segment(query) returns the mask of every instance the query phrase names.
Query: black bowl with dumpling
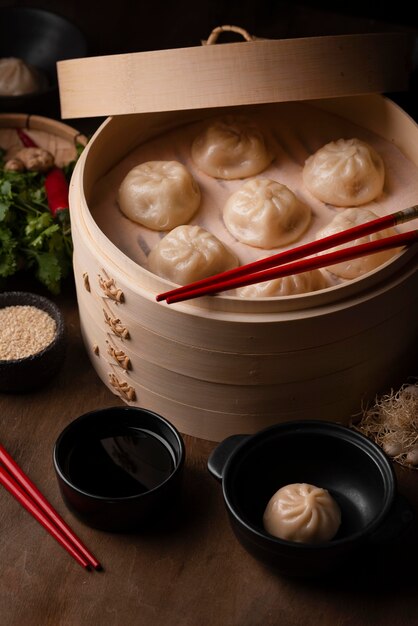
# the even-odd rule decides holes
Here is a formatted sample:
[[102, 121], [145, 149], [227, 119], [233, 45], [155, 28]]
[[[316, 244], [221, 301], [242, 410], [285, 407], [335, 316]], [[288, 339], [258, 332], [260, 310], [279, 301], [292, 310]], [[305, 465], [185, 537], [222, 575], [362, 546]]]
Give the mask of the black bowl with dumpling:
[[83, 57], [87, 55], [87, 45], [85, 37], [78, 27], [64, 18], [51, 12], [32, 8], [8, 6], [0, 8], [0, 112], [20, 112], [53, 116], [59, 115], [59, 105], [56, 64], [60, 60]]
[[[208, 459], [208, 468], [212, 475], [222, 482], [223, 495], [233, 531], [246, 551], [284, 575], [309, 577], [328, 574], [350, 565], [353, 561], [364, 560], [372, 550], [381, 551], [382, 547], [396, 538], [412, 520], [413, 515], [407, 503], [398, 496], [395, 476], [390, 462], [379, 447], [355, 430], [335, 423], [310, 420], [278, 424], [253, 435], [234, 435], [220, 443]], [[297, 485], [312, 486], [326, 492], [340, 512], [340, 522], [334, 529], [335, 535], [326, 541], [312, 534], [308, 543], [301, 539], [290, 539], [289, 524], [293, 524], [292, 532], [304, 532], [315, 523], [317, 528], [329, 524], [328, 511], [320, 510], [312, 500], [312, 493], [304, 494], [303, 507], [299, 495], [292, 493], [279, 514], [284, 515], [284, 525], [280, 526], [281, 537], [272, 535], [265, 528], [268, 502], [280, 488]]]

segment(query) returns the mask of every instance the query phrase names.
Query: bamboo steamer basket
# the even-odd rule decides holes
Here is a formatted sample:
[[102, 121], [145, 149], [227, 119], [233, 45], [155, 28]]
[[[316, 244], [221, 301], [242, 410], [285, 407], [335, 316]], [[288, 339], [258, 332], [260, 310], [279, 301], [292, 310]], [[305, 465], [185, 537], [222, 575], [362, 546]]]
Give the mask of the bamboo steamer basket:
[[52, 153], [55, 159], [55, 163], [60, 167], [68, 163], [76, 158], [77, 152], [76, 146], [78, 142], [85, 145], [87, 141], [86, 137], [77, 130], [62, 122], [42, 116], [19, 113], [2, 113], [0, 116], [0, 146], [5, 150], [9, 150], [11, 154], [23, 147], [15, 129], [18, 128], [28, 130], [31, 136], [38, 145]]
[[[410, 370], [418, 342], [418, 255], [413, 247], [365, 276], [318, 292], [285, 298], [239, 299], [225, 293], [169, 306], [155, 301], [156, 295], [168, 289], [170, 284], [141, 266], [120, 249], [100, 227], [91, 210], [96, 187], [132, 149], [173, 128], [226, 111], [280, 112], [283, 101], [303, 101], [310, 107], [358, 125], [397, 145], [410, 162], [418, 167], [418, 129], [414, 122], [390, 100], [367, 92], [399, 89], [405, 80], [407, 47], [402, 35], [331, 37], [281, 42], [259, 40], [242, 43], [61, 62], [58, 69], [63, 117], [111, 114], [94, 135], [77, 164], [69, 191], [74, 247], [74, 270], [83, 339], [93, 366], [105, 384], [129, 404], [147, 407], [165, 416], [184, 433], [215, 441], [236, 433], [250, 433], [277, 422], [304, 418], [325, 419], [344, 423], [379, 392], [400, 381]], [[187, 76], [187, 89], [179, 88], [179, 72]], [[257, 89], [250, 89], [243, 67], [256, 82]], [[216, 86], [202, 82], [202, 76], [217, 77]], [[364, 55], [371, 66], [361, 73]], [[343, 72], [352, 72], [352, 77], [342, 81]]]

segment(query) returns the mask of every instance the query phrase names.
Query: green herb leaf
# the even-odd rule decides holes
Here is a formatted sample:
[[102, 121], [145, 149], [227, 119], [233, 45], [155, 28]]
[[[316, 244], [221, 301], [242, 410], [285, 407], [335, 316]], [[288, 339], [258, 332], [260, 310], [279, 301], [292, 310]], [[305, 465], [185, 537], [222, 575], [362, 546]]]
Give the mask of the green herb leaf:
[[[70, 224], [68, 219], [54, 219], [48, 207], [45, 188], [45, 176], [36, 172], [10, 172], [3, 169], [2, 152], [0, 148], [0, 278], [11, 276], [21, 269], [28, 269], [54, 294], [59, 293], [62, 280], [72, 271], [72, 245]], [[75, 160], [64, 169], [69, 176], [75, 164]], [[82, 152], [80, 147], [77, 156]]]
[[14, 238], [13, 234], [9, 228], [0, 225], [0, 276], [4, 278], [13, 275], [17, 269], [17, 258], [16, 254], [17, 242]]
[[0, 222], [4, 221], [8, 213], [9, 206], [8, 203], [6, 203], [0, 200]]
[[30, 251], [29, 255], [31, 258], [31, 265], [35, 267], [35, 274], [41, 283], [42, 283], [54, 294], [58, 294], [60, 290], [60, 281], [62, 277], [60, 261], [53, 253], [47, 252], [39, 252]]

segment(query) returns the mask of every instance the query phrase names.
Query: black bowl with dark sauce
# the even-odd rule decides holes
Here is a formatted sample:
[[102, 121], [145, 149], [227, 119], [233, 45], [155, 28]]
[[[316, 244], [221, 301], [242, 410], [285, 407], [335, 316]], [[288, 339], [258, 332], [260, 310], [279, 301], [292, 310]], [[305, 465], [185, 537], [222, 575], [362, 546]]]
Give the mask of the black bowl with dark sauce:
[[179, 433], [167, 420], [149, 410], [133, 407], [114, 407], [90, 412], [81, 416], [68, 425], [58, 438], [54, 450], [54, 464], [62, 496], [68, 507], [83, 521], [91, 526], [107, 531], [132, 531], [141, 529], [157, 518], [177, 495], [185, 457], [184, 443]]

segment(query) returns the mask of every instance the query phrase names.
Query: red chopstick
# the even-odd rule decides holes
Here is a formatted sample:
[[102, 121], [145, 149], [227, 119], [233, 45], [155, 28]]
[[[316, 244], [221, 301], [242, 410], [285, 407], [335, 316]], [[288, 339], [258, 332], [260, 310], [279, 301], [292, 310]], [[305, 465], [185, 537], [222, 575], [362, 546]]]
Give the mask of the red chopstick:
[[200, 296], [212, 294], [256, 283], [262, 282], [312, 270], [360, 257], [392, 248], [409, 245], [418, 242], [418, 229], [408, 232], [354, 246], [319, 256], [311, 257], [251, 274], [220, 280], [216, 283], [198, 288], [175, 295], [167, 296], [166, 300], [167, 304], [171, 304], [195, 298]]
[[[418, 218], [418, 204], [409, 208], [387, 215], [318, 240], [308, 243], [224, 272], [157, 295], [155, 300], [160, 301], [165, 300], [169, 304], [204, 295], [212, 294], [229, 289], [270, 279], [265, 278], [243, 283], [237, 283], [230, 287], [224, 287], [228, 280], [251, 275], [262, 277], [262, 270], [273, 268], [277, 270], [277, 266], [292, 262], [344, 243], [348, 242], [365, 235]], [[355, 256], [361, 256], [374, 252], [366, 250]], [[338, 252], [342, 254], [355, 249], [352, 247]], [[306, 271], [314, 267], [306, 267], [298, 272]], [[330, 263], [329, 259], [327, 262], [316, 267], [322, 267]], [[388, 245], [387, 247], [395, 247], [401, 244]], [[328, 255], [322, 255], [321, 259], [328, 258]], [[296, 271], [288, 273], [299, 273]], [[411, 243], [408, 238], [407, 243]]]
[[101, 566], [99, 562], [80, 540], [28, 477], [16, 463], [0, 443], [0, 461], [5, 467], [0, 466], [0, 482], [35, 518], [71, 555], [81, 566], [88, 569], [92, 566], [95, 570], [100, 570]]

